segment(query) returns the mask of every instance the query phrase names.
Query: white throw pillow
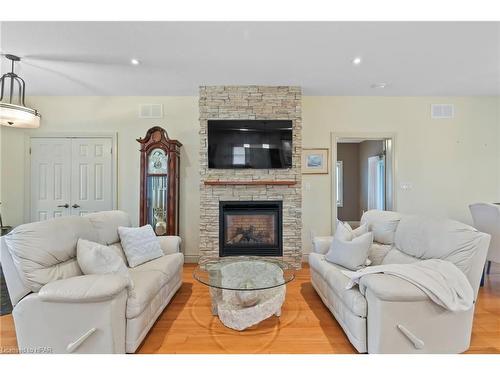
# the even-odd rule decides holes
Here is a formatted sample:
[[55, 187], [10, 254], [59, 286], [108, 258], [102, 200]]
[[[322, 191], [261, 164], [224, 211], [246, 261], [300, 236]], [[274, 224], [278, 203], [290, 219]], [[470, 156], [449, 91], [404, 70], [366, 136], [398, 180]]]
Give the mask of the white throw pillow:
[[337, 220], [337, 227], [334, 236], [335, 237], [342, 240], [349, 241], [364, 234], [368, 232], [368, 225], [364, 224], [353, 230], [349, 223]]
[[348, 241], [352, 240], [353, 236], [352, 234], [352, 230], [349, 224], [341, 221], [337, 220], [337, 224], [335, 234], [334, 232], [334, 237], [344, 240]]
[[334, 237], [331, 248], [324, 258], [329, 262], [334, 263], [351, 270], [357, 270], [364, 267], [366, 264], [370, 247], [373, 241], [373, 233], [369, 232], [356, 237], [351, 241], [347, 241]]
[[104, 274], [115, 273], [121, 275], [127, 279], [129, 283], [129, 287], [133, 289], [133, 283], [128, 269], [123, 260], [114, 249], [98, 243], [82, 239], [79, 239], [77, 243], [77, 261], [82, 271], [85, 275], [98, 274]]
[[[355, 238], [360, 236], [368, 232], [368, 227], [366, 223], [353, 230], [349, 223], [341, 221], [337, 219], [337, 228], [334, 237], [346, 241], [350, 241]], [[365, 262], [365, 266], [370, 266], [372, 262], [368, 257]], [[330, 247], [331, 250], [333, 241]]]
[[151, 225], [146, 225], [138, 228], [118, 227], [118, 231], [122, 246], [129, 265], [132, 268], [149, 261], [160, 257], [164, 255], [161, 249], [159, 241], [155, 234]]

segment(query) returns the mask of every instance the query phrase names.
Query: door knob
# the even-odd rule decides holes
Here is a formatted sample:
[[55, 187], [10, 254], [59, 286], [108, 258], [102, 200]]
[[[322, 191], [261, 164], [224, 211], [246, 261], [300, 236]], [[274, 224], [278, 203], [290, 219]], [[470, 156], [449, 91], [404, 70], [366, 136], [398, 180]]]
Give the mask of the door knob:
[[75, 203], [75, 204], [72, 205], [72, 208], [76, 208], [74, 209], [81, 207], [79, 205]]
[[69, 208], [69, 204], [67, 203], [63, 205], [59, 205], [56, 207], [60, 207], [63, 208], [61, 207], [68, 208]]

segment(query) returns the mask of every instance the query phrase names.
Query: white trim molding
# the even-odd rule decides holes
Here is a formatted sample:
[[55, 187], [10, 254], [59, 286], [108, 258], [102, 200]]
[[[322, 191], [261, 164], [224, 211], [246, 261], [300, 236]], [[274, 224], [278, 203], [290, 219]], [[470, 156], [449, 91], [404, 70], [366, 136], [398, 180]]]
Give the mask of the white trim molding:
[[337, 160], [336, 164], [336, 168], [333, 172], [337, 174], [337, 171], [339, 171], [338, 176], [339, 174], [338, 181], [336, 181], [336, 188], [339, 187], [335, 192], [336, 203], [337, 207], [343, 207], [343, 195], [344, 197], [343, 190], [343, 161], [339, 161]]
[[[337, 144], [341, 140], [351, 140], [354, 142], [358, 142], [361, 140], [389, 140], [386, 159], [386, 163], [391, 164], [391, 171], [389, 176], [387, 176], [391, 183], [387, 193], [388, 197], [387, 202], [388, 210], [397, 210], [396, 205], [397, 199], [396, 195], [397, 189], [395, 188], [396, 184], [397, 167], [396, 156], [396, 144], [397, 134], [391, 132], [387, 133], [383, 132], [331, 132], [331, 142], [330, 147], [332, 151], [331, 154], [331, 196], [336, 198], [336, 175], [335, 170], [337, 163]], [[332, 233], [335, 233], [338, 210], [336, 199], [331, 199], [332, 205], [331, 213], [332, 212], [331, 222]]]

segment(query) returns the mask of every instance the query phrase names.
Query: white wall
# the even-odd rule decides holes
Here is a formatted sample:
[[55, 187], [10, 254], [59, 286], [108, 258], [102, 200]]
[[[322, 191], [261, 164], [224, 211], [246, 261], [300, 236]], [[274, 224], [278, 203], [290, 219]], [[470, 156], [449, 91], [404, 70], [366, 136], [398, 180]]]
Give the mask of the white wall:
[[[468, 223], [472, 223], [467, 204], [478, 201], [500, 201], [500, 144], [499, 101], [496, 97], [314, 97], [303, 97], [303, 120], [304, 126], [303, 147], [330, 147], [330, 132], [394, 132], [396, 136], [395, 147], [396, 169], [396, 210], [403, 212], [453, 218]], [[304, 250], [309, 251], [311, 230], [317, 235], [331, 234], [331, 175], [305, 175], [303, 179], [304, 188], [303, 211], [303, 232]], [[430, 103], [455, 103], [455, 118], [451, 120], [430, 120]], [[399, 187], [401, 182], [410, 182], [413, 186], [412, 190], [402, 191]]]
[[[330, 147], [330, 132], [396, 132], [396, 206], [399, 211], [449, 217], [471, 223], [467, 205], [475, 201], [500, 201], [500, 134], [499, 113], [500, 97], [453, 97], [449, 98], [409, 97], [303, 97], [303, 147]], [[181, 157], [181, 235], [184, 240], [184, 249], [188, 256], [198, 254], [199, 196], [199, 128], [198, 97], [31, 97], [26, 101], [42, 113], [42, 127], [32, 132], [118, 132], [118, 207], [129, 212], [136, 224], [138, 220], [139, 170], [139, 156], [137, 138], [145, 135], [146, 129], [158, 124], [166, 128], [171, 137], [183, 142]], [[23, 223], [24, 201], [24, 172], [25, 138], [29, 131], [3, 127], [1, 138], [1, 178], [2, 210], [6, 224], [15, 225]], [[331, 175], [303, 175], [303, 249], [307, 252], [311, 249], [310, 231], [318, 235], [331, 234]], [[164, 105], [165, 118], [161, 120], [141, 120], [137, 118], [137, 108], [139, 103], [160, 103]], [[430, 103], [455, 103], [456, 116], [455, 120], [430, 120]], [[412, 182], [413, 190], [400, 191], [400, 182]]]
[[[42, 113], [42, 125], [40, 129], [29, 131], [4, 127], [1, 146], [2, 162], [3, 211], [4, 221], [10, 225], [18, 225], [24, 221], [24, 173], [25, 137], [31, 132], [38, 134], [54, 132], [82, 133], [89, 132], [116, 132], [118, 136], [118, 208], [129, 212], [135, 224], [139, 221], [139, 175], [140, 161], [139, 144], [136, 139], [144, 136], [148, 128], [157, 125], [164, 127], [171, 138], [179, 140], [184, 145], [181, 149], [181, 182], [180, 227], [184, 241], [183, 245], [187, 255], [198, 253], [198, 235], [199, 179], [198, 98], [194, 97], [29, 97], [26, 102]], [[139, 103], [163, 103], [165, 118], [160, 120], [144, 120], [137, 117]]]

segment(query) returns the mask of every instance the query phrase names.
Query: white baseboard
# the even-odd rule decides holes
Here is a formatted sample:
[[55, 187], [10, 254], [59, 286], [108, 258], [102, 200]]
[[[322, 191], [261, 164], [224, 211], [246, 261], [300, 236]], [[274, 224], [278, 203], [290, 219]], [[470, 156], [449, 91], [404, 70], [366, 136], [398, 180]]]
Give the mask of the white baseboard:
[[197, 255], [184, 255], [184, 263], [193, 263], [197, 264], [199, 260], [199, 256]]

